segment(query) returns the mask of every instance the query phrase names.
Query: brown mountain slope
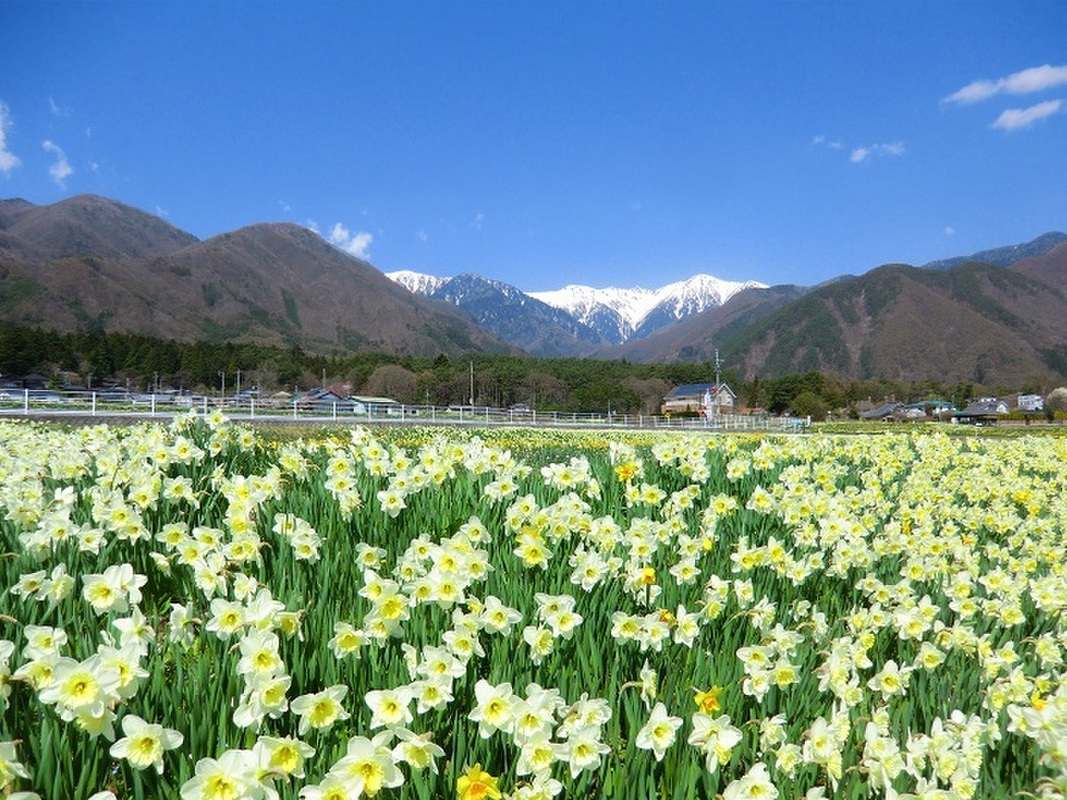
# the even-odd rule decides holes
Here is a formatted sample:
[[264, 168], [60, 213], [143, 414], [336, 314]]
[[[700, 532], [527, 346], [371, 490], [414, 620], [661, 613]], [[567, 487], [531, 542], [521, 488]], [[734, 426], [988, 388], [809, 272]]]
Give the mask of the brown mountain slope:
[[[457, 354], [473, 350], [514, 351], [479, 329], [462, 311], [418, 297], [385, 277], [371, 265], [347, 255], [304, 228], [287, 224], [260, 224], [200, 241], [186, 234], [169, 235], [162, 220], [97, 197], [71, 208], [33, 207], [8, 215], [0, 244], [0, 321], [41, 326], [63, 331], [86, 330], [123, 331], [184, 340], [235, 340], [301, 348], [322, 353], [380, 350], [400, 354]], [[99, 227], [82, 215], [85, 207], [100, 215]], [[147, 253], [149, 257], [118, 256], [114, 253]], [[67, 254], [49, 259], [42, 252]], [[185, 247], [168, 244], [185, 238]], [[96, 235], [108, 237], [97, 246]]]
[[100, 258], [143, 258], [171, 253], [197, 242], [197, 238], [146, 212], [95, 195], [80, 195], [46, 206], [36, 206], [21, 200], [3, 201], [0, 205], [0, 232], [30, 248], [36, 256], [50, 259], [89, 256]]
[[1067, 375], [1062, 356], [1065, 295], [1060, 288], [1018, 271], [986, 264], [965, 264], [942, 272], [897, 265], [881, 267], [854, 279], [823, 286], [738, 333], [725, 347], [727, 363], [740, 366], [745, 376], [770, 376], [812, 369], [835, 372], [849, 378], [883, 377], [888, 379], [993, 382], [1015, 384]]
[[1010, 267], [1013, 271], [1043, 282], [1050, 286], [1063, 290], [1067, 290], [1067, 241], [1041, 255], [1021, 260]]

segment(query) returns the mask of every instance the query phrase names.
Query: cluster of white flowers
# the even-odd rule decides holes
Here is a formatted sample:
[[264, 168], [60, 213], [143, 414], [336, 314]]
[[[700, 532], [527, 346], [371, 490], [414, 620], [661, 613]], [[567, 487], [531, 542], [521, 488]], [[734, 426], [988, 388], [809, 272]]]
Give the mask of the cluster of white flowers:
[[[610, 440], [606, 462], [593, 451], [534, 469], [500, 445], [436, 434], [412, 449], [386, 443], [361, 427], [343, 439], [270, 445], [217, 414], [160, 426], [68, 432], [0, 424], [0, 537], [14, 554], [0, 565], [7, 580], [3, 621], [15, 633], [0, 641], [0, 712], [13, 702], [91, 742], [103, 739], [121, 768], [182, 775], [181, 798], [277, 798], [282, 783], [307, 800], [369, 797], [404, 784], [414, 771], [435, 775], [451, 730], [429, 730], [433, 718], [469, 725], [479, 744], [507, 754], [516, 800], [558, 796], [568, 781], [597, 783], [622, 768], [620, 753], [646, 750], [631, 762], [665, 776], [675, 760], [704, 766], [712, 790], [731, 800], [855, 791], [856, 777], [887, 797], [974, 797], [999, 779], [989, 754], [1026, 752], [1031, 793], [1067, 797], [1067, 571], [1062, 558], [1067, 516], [1067, 447], [1062, 440], [969, 441], [933, 436], [762, 439], [667, 437], [646, 447]], [[157, 707], [168, 663], [211, 656], [206, 675], [227, 688], [223, 717], [245, 736], [228, 750], [177, 710]], [[34, 780], [32, 751], [14, 738], [0, 742], [0, 793]], [[645, 710], [611, 696], [598, 676], [615, 668], [632, 677], [644, 658], [636, 681]], [[320, 570], [341, 577], [347, 605], [317, 604], [311, 589]], [[538, 677], [517, 692], [513, 665]], [[685, 693], [714, 679], [724, 685], [697, 692], [694, 712]], [[317, 641], [301, 641], [310, 618]], [[308, 664], [285, 655], [312, 652]]]

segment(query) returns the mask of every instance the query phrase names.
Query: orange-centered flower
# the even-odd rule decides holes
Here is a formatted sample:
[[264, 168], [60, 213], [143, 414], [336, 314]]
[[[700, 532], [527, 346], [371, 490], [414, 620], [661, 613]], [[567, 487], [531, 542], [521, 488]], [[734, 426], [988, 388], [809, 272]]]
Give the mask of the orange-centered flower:
[[707, 691], [696, 691], [694, 701], [700, 710], [707, 714], [712, 714], [721, 710], [721, 706], [719, 698], [723, 690], [721, 686], [711, 686]]
[[497, 786], [497, 778], [482, 769], [479, 762], [472, 766], [457, 780], [456, 788], [458, 800], [481, 800], [488, 798], [499, 800], [503, 796]]
[[650, 566], [647, 566], [642, 569], [642, 575], [641, 579], [643, 584], [649, 585], [655, 583], [656, 579], [656, 571], [654, 567]]

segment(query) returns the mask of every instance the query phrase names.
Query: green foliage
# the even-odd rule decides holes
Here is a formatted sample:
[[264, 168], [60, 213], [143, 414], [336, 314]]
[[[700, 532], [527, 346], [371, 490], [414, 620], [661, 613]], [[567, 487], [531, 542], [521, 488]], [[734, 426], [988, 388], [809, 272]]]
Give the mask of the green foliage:
[[281, 291], [283, 300], [287, 315], [291, 323], [298, 329], [302, 327], [295, 301], [291, 294], [283, 288]]
[[809, 390], [801, 393], [791, 401], [790, 405], [793, 415], [801, 417], [810, 417], [815, 421], [822, 421], [826, 418], [828, 409], [825, 402], [816, 394]]
[[25, 300], [31, 299], [41, 292], [43, 287], [39, 282], [29, 278], [19, 277], [2, 277], [0, 281], [0, 309], [5, 311], [14, 307]]

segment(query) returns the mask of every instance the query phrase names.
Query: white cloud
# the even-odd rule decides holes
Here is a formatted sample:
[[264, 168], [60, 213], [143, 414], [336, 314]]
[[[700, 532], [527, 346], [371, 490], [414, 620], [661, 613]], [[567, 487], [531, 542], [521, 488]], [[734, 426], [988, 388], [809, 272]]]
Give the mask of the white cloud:
[[481, 230], [483, 226], [485, 215], [483, 212], [478, 212], [475, 216], [470, 225], [477, 230]]
[[42, 145], [44, 150], [54, 156], [56, 160], [49, 168], [49, 174], [55, 183], [61, 188], [66, 188], [65, 181], [74, 171], [67, 160], [65, 152], [57, 145], [50, 140], [45, 140]]
[[904, 155], [905, 149], [903, 142], [897, 141], [895, 142], [883, 143], [854, 148], [851, 152], [849, 159], [852, 163], [860, 163], [873, 156], [884, 157], [898, 157]]
[[358, 258], [363, 259], [368, 258], [368, 251], [373, 239], [373, 235], [366, 232], [360, 232], [353, 234], [341, 223], [337, 222], [330, 231], [327, 238], [330, 243]]
[[69, 117], [69, 110], [61, 106], [55, 102], [54, 98], [50, 96], [48, 99], [50, 109], [50, 113], [54, 116], [59, 117]]
[[321, 235], [321, 231], [318, 223], [314, 220], [308, 219], [305, 224], [307, 228], [317, 234]]
[[829, 149], [838, 150], [843, 148], [843, 144], [837, 140], [830, 140], [826, 135], [820, 135], [813, 137], [812, 144], [815, 146], [825, 147]]
[[942, 103], [972, 103], [981, 101], [1002, 93], [1016, 95], [1033, 93], [1067, 84], [1067, 66], [1046, 65], [1030, 68], [1014, 73], [1006, 77], [994, 80], [983, 79], [974, 81], [942, 100]]
[[990, 127], [997, 129], [1008, 131], [1018, 130], [1027, 128], [1039, 121], [1057, 113], [1062, 109], [1064, 104], [1064, 100], [1051, 100], [1037, 104], [1025, 109], [1009, 109], [1004, 111]]
[[428, 235], [425, 230], [418, 230], [415, 235], [420, 240], [418, 241], [425, 242], [428, 240]]
[[956, 234], [956, 230], [951, 226], [946, 226], [943, 231], [944, 235], [951, 237]]
[[7, 134], [11, 127], [11, 121], [9, 112], [6, 105], [0, 102], [0, 172], [6, 174], [21, 163], [20, 159], [7, 149]]

